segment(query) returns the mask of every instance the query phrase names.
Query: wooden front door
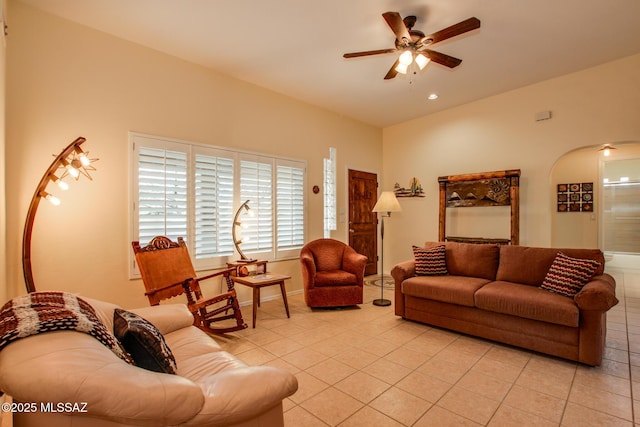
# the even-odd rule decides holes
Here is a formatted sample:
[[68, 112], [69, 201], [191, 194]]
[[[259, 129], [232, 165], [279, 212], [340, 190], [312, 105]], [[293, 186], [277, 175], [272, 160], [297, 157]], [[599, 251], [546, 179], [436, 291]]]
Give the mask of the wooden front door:
[[365, 275], [370, 275], [377, 274], [377, 215], [371, 212], [377, 200], [377, 174], [353, 170], [349, 170], [348, 182], [349, 188], [349, 245], [358, 252], [368, 257], [368, 259], [365, 270]]

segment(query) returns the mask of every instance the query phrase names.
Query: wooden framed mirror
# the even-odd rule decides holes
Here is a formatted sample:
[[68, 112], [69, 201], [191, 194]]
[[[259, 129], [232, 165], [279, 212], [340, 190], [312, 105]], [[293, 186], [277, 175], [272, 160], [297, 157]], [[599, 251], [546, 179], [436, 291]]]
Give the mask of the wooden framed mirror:
[[[438, 177], [439, 187], [439, 241], [455, 241], [473, 243], [490, 243], [519, 245], [519, 187], [520, 169], [445, 176]], [[446, 208], [453, 208], [468, 207], [471, 206], [481, 207], [504, 206], [510, 206], [510, 238], [462, 237], [446, 236]]]

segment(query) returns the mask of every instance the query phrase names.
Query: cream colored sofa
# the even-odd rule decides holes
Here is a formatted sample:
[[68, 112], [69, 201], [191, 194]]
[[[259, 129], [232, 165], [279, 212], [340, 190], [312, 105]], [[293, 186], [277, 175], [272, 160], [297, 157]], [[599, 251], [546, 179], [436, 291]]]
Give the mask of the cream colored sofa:
[[[297, 380], [290, 372], [278, 368], [266, 366], [248, 366], [222, 349], [211, 337], [192, 325], [193, 317], [184, 305], [162, 305], [131, 310], [154, 324], [162, 333], [177, 362], [177, 375], [152, 372], [127, 363], [90, 335], [74, 331], [60, 331], [43, 333], [20, 339], [6, 346], [0, 353], [0, 388], [13, 397], [16, 409], [24, 402], [37, 410], [31, 413], [14, 413], [14, 425], [19, 426], [105, 426], [129, 425], [150, 426], [180, 425], [191, 426], [283, 426], [282, 400], [297, 391]], [[113, 315], [116, 305], [83, 297], [94, 309], [106, 327], [113, 331]], [[46, 412], [41, 409], [58, 408], [60, 403], [77, 412]]]

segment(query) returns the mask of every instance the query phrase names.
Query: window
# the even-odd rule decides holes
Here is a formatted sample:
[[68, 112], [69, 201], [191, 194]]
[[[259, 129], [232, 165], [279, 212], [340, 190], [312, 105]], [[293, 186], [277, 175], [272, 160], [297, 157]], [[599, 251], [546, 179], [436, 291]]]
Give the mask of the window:
[[304, 194], [302, 190], [304, 189], [304, 170], [293, 162], [281, 161], [277, 167], [277, 185], [276, 200], [277, 222], [276, 226], [277, 236], [277, 246], [282, 251], [288, 251], [291, 255], [295, 254], [290, 251], [299, 249], [304, 243]]
[[324, 230], [324, 238], [331, 238], [331, 231], [337, 229], [336, 216], [336, 149], [330, 146], [329, 151], [329, 158], [324, 158]]
[[253, 216], [243, 219], [243, 223], [247, 223], [247, 228], [242, 230], [242, 250], [245, 254], [266, 252], [272, 250], [274, 233], [273, 220], [273, 203], [272, 162], [265, 158], [257, 158], [253, 160], [241, 159], [240, 164], [240, 192], [241, 200], [248, 200]]
[[[132, 240], [138, 240], [144, 245], [157, 235], [164, 235], [175, 241], [181, 235], [187, 243], [197, 269], [216, 268], [235, 258], [232, 234], [233, 218], [238, 207], [247, 199], [255, 216], [242, 219], [249, 226], [242, 230], [242, 250], [245, 254], [272, 260], [296, 257], [304, 242], [306, 220], [304, 207], [306, 162], [256, 154], [130, 133], [132, 148]], [[132, 258], [132, 277], [139, 276]]]

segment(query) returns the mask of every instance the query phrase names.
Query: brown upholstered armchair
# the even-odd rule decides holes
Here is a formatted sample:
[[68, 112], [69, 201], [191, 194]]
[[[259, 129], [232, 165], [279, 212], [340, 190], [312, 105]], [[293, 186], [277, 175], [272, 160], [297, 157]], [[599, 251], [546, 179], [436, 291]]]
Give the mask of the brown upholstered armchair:
[[301, 249], [300, 258], [304, 289], [305, 301], [309, 307], [335, 307], [362, 304], [363, 300], [363, 291], [364, 271], [367, 257], [358, 253], [351, 247], [340, 241], [332, 239], [318, 239], [308, 243]]

